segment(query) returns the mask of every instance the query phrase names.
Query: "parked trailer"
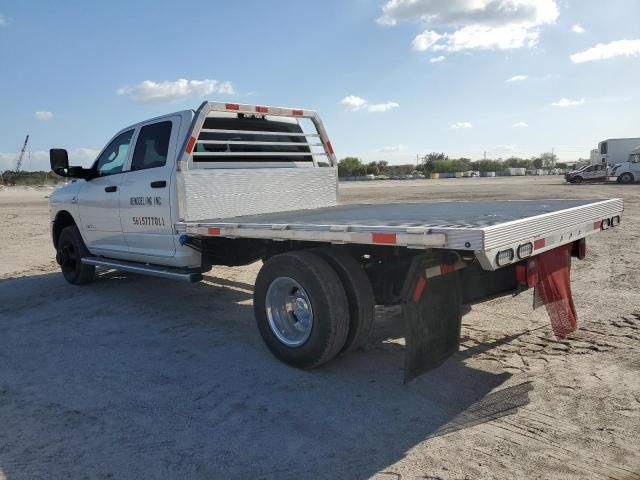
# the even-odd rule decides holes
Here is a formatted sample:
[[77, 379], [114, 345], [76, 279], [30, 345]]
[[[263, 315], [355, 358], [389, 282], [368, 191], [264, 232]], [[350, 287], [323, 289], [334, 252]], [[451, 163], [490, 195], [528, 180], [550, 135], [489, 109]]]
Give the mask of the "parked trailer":
[[[339, 205], [336, 157], [321, 120], [315, 111], [230, 103], [204, 102], [199, 109], [174, 113], [132, 125], [115, 134], [90, 168], [70, 167], [66, 150], [51, 149], [51, 167], [57, 174], [78, 178], [50, 195], [53, 245], [64, 277], [70, 284], [81, 285], [93, 280], [96, 266], [197, 283], [213, 265], [243, 266], [260, 260], [264, 263], [256, 279], [253, 304], [257, 326], [268, 349], [285, 363], [302, 368], [316, 367], [363, 344], [372, 327], [375, 305], [400, 305], [406, 324], [405, 380], [436, 366], [458, 349], [462, 311], [461, 305], [538, 287], [550, 309], [554, 331], [562, 337], [571, 329], [557, 326], [559, 301], [569, 299], [569, 257], [584, 258], [587, 236], [619, 225], [624, 206], [621, 199], [411, 203], [364, 205]], [[565, 317], [575, 320], [575, 311], [565, 309]], [[554, 290], [563, 292], [564, 298], [553, 298]]]

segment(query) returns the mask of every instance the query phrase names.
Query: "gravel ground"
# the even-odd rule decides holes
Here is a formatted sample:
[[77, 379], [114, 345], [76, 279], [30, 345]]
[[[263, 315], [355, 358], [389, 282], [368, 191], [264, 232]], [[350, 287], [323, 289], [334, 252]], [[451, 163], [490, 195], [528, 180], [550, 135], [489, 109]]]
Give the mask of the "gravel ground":
[[215, 268], [202, 283], [193, 286], [109, 271], [88, 287], [67, 286], [56, 267], [48, 231], [47, 190], [4, 189], [0, 198], [0, 479], [69, 478], [234, 478], [297, 479], [301, 478], [550, 479], [640, 479], [640, 185], [565, 185], [559, 177], [535, 177], [360, 183], [340, 186], [344, 202], [382, 202], [407, 200], [624, 197], [626, 210], [621, 227], [590, 238], [587, 260], [574, 263], [573, 288], [581, 328], [566, 341], [554, 340], [544, 309], [532, 310], [531, 292], [474, 306], [463, 318], [461, 351], [436, 370], [407, 385], [402, 384], [403, 347], [402, 328], [394, 311], [379, 311], [375, 332], [365, 350], [345, 355], [321, 369], [307, 372], [287, 367], [270, 356], [253, 325], [251, 291], [259, 265], [240, 268]]

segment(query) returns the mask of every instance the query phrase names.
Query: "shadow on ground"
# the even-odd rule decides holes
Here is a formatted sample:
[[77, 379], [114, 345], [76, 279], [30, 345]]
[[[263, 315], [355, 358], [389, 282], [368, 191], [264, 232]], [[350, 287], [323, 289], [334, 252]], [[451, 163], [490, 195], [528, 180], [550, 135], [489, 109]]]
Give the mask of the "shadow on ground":
[[8, 480], [40, 478], [367, 478], [400, 460], [408, 450], [429, 439], [506, 415], [527, 404], [531, 384], [502, 387], [510, 375], [477, 370], [464, 365], [468, 351], [456, 355], [438, 369], [406, 386], [402, 384], [403, 348], [374, 348], [345, 356], [317, 371], [294, 370], [275, 360], [264, 347], [253, 325], [250, 284], [208, 276], [206, 284], [189, 285], [116, 273], [103, 274], [92, 286], [70, 288], [57, 273], [8, 280], [0, 283], [0, 471]]

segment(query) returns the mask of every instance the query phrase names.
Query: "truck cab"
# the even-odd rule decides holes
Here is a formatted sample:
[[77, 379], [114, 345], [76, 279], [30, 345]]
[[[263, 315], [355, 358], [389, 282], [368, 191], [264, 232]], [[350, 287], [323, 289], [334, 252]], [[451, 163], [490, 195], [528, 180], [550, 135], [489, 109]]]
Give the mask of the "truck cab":
[[55, 245], [62, 229], [71, 224], [76, 225], [88, 250], [94, 255], [118, 259], [154, 263], [171, 266], [200, 266], [200, 256], [191, 249], [181, 246], [173, 225], [176, 220], [178, 200], [176, 188], [177, 154], [183, 147], [184, 139], [192, 121], [194, 112], [189, 110], [158, 117], [123, 128], [109, 140], [90, 168], [84, 170], [80, 178], [57, 190], [51, 196], [52, 234]]
[[616, 164], [613, 168], [613, 176], [616, 176], [619, 183], [627, 184], [640, 181], [640, 146], [633, 150], [629, 156], [629, 161]]

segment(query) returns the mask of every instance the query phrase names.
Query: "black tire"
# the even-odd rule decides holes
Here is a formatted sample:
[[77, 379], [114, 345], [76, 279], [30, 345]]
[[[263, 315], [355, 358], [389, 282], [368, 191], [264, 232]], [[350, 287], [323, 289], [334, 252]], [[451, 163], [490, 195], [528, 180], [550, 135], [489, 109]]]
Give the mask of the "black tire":
[[[341, 351], [347, 337], [349, 321], [347, 297], [339, 277], [323, 258], [307, 251], [296, 251], [277, 255], [269, 259], [263, 266], [258, 274], [254, 289], [254, 312], [258, 328], [263, 339], [270, 351], [283, 362], [298, 368], [314, 368], [332, 359]], [[313, 321], [310, 334], [303, 344], [296, 346], [290, 346], [282, 342], [272, 330], [266, 308], [266, 297], [270, 285], [279, 278], [291, 278], [300, 284], [307, 294], [313, 311]]]
[[618, 179], [619, 183], [625, 184], [629, 184], [634, 182], [634, 177], [631, 173], [627, 172], [626, 172], [621, 175], [620, 175]]
[[334, 247], [320, 247], [312, 251], [325, 259], [339, 276], [345, 290], [349, 306], [349, 329], [344, 347], [342, 348], [342, 352], [352, 351], [364, 345], [373, 327], [375, 315], [375, 296], [369, 279], [359, 263], [349, 253]]
[[583, 182], [583, 178], [581, 176], [577, 176], [572, 178], [571, 183], [577, 184], [581, 184]]
[[80, 232], [76, 226], [68, 226], [62, 230], [57, 243], [58, 247], [56, 259], [61, 268], [64, 277], [67, 282], [76, 285], [82, 285], [90, 283], [93, 279], [95, 274], [95, 267], [81, 263], [81, 257], [91, 256], [83, 241]]

